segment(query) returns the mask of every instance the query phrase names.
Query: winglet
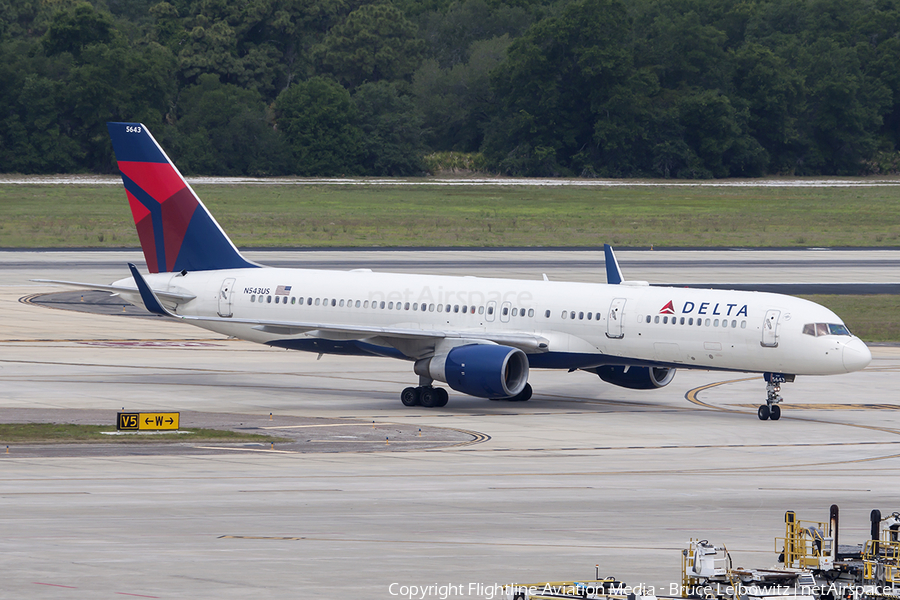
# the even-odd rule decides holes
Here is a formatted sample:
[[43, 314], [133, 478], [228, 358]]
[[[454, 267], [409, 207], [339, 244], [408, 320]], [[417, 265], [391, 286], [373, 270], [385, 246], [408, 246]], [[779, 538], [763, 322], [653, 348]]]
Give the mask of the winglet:
[[128, 262], [128, 265], [141, 296], [143, 302], [147, 310], [152, 313], [163, 316], [176, 316], [164, 307], [154, 292], [149, 286], [144, 278], [139, 272], [134, 264]]
[[604, 244], [605, 264], [607, 275], [607, 284], [619, 284], [623, 281], [623, 277], [613, 250], [612, 246], [608, 244]]

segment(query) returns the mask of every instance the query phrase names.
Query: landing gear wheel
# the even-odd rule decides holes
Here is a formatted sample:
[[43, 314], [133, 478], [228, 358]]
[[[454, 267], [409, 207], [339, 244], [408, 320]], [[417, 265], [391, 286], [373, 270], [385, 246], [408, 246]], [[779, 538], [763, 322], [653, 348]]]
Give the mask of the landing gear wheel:
[[447, 405], [449, 398], [448, 392], [442, 388], [435, 388], [435, 392], [438, 398], [434, 405], [436, 407], [443, 407]]
[[409, 407], [419, 405], [420, 401], [419, 388], [409, 387], [403, 390], [400, 396], [403, 405]]
[[526, 382], [525, 386], [521, 392], [515, 396], [509, 398], [509, 401], [519, 402], [528, 401], [532, 397], [533, 391], [532, 386]]
[[776, 405], [769, 406], [769, 418], [774, 421], [780, 420], [781, 415], [781, 411], [780, 406]]
[[[770, 407], [767, 405], [761, 405], [758, 410], [758, 416], [760, 420], [764, 421], [770, 419]], [[780, 415], [780, 408], [779, 410], [779, 417]]]
[[442, 388], [435, 388], [431, 386], [406, 387], [401, 394], [401, 401], [406, 406], [415, 406], [420, 405], [427, 408], [442, 407], [448, 403], [449, 396], [447, 391]]
[[420, 403], [423, 407], [430, 408], [437, 406], [437, 402], [439, 401], [439, 395], [434, 387], [422, 387], [419, 396]]

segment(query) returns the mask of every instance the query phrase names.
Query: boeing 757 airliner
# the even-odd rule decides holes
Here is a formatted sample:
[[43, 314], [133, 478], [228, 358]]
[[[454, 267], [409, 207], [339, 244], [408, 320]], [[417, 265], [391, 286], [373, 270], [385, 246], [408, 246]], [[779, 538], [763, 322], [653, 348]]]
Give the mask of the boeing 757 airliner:
[[611, 246], [605, 246], [607, 284], [380, 273], [364, 269], [348, 271], [266, 268], [243, 257], [144, 125], [139, 123], [108, 123], [108, 127], [149, 273], [145, 276], [130, 264], [131, 277], [103, 286], [70, 282], [53, 282], [109, 291], [154, 313], [174, 318], [215, 332], [276, 347], [326, 354], [381, 356], [409, 360], [419, 383], [403, 390], [399, 397], [405, 406], [441, 407], [449, 401], [446, 389], [432, 385], [440, 381], [457, 392], [483, 398], [521, 401], [530, 399], [529, 368], [580, 370], [592, 373], [610, 384], [636, 389], [654, 389], [668, 385], [679, 368], [763, 373], [767, 386], [766, 402], [758, 408], [759, 419], [780, 419], [780, 385], [800, 375], [844, 374], [865, 368], [872, 358], [869, 350], [832, 311], [812, 302], [780, 294], [648, 286], [647, 282], [624, 281]]

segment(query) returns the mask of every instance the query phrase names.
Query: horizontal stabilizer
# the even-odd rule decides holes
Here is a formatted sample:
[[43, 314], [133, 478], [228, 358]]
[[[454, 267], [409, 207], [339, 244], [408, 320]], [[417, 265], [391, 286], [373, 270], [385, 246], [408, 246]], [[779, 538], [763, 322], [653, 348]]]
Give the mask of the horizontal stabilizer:
[[[133, 294], [139, 290], [137, 288], [68, 281], [41, 279], [31, 279], [32, 282], [62, 285], [87, 290], [106, 291], [115, 294]], [[186, 303], [196, 298], [196, 295], [181, 294], [170, 292], [155, 291], [156, 295], [161, 299], [175, 303]]]

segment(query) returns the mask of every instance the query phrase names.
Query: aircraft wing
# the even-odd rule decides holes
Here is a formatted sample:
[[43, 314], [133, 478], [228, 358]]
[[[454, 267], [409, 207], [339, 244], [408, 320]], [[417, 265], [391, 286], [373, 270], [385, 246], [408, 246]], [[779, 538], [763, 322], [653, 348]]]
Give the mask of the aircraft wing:
[[185, 320], [197, 320], [256, 325], [255, 329], [269, 333], [289, 335], [314, 331], [325, 333], [337, 333], [347, 335], [357, 335], [361, 337], [378, 337], [408, 339], [477, 339], [490, 341], [519, 348], [528, 351], [543, 351], [548, 348], [549, 340], [537, 335], [508, 332], [487, 332], [480, 330], [433, 330], [355, 325], [351, 326], [325, 323], [252, 320], [228, 318], [213, 318], [170, 315]]
[[[138, 292], [137, 288], [86, 283], [55, 280], [39, 279], [32, 279], [33, 282], [57, 284], [87, 290], [107, 291], [113, 294], [125, 293], [130, 294]], [[154, 293], [161, 299], [175, 303], [183, 303], [197, 298], [193, 295], [181, 294], [154, 290]]]
[[321, 322], [290, 321], [187, 316], [173, 313], [159, 302], [160, 294], [152, 290], [133, 264], [128, 263], [145, 307], [151, 312], [185, 321], [253, 325], [256, 330], [281, 335], [289, 335], [313, 332], [334, 333], [361, 337], [380, 337], [400, 339], [443, 339], [448, 338], [485, 340], [518, 348], [527, 351], [548, 351], [550, 341], [538, 335], [512, 332], [493, 332], [489, 333], [479, 330], [429, 330], [406, 328], [337, 324]]

